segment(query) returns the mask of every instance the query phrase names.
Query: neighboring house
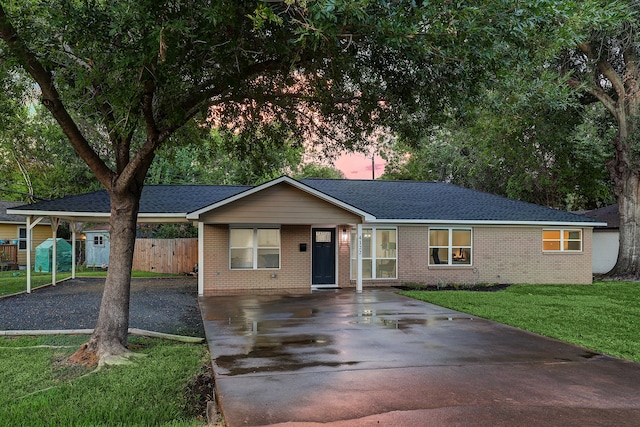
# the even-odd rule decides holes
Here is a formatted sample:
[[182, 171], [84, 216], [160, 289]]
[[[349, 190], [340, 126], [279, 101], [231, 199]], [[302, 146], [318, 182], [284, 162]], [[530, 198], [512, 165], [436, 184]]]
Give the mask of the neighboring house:
[[[586, 217], [467, 189], [444, 183], [405, 181], [376, 181], [309, 179], [298, 180], [282, 177], [258, 186], [144, 186], [140, 205], [139, 222], [195, 222], [199, 231], [199, 294], [219, 294], [246, 291], [309, 292], [312, 288], [393, 286], [410, 282], [431, 284], [446, 283], [592, 283], [592, 229], [602, 223]], [[103, 191], [16, 208], [14, 212], [26, 215], [49, 215], [54, 211], [59, 218], [76, 221], [108, 221], [109, 201], [107, 193]]]
[[579, 212], [586, 216], [606, 224], [606, 226], [599, 226], [594, 228], [593, 233], [592, 267], [594, 274], [604, 274], [610, 271], [616, 265], [619, 249], [619, 217], [618, 204], [608, 206], [594, 210]]
[[109, 253], [110, 249], [109, 228], [108, 224], [100, 224], [84, 230], [85, 240], [85, 262], [88, 267], [101, 267], [106, 268], [109, 264]]
[[[26, 220], [23, 215], [8, 214], [7, 210], [15, 207], [25, 205], [21, 202], [0, 201], [0, 244], [13, 244], [17, 245], [17, 261], [20, 266], [26, 265], [26, 247], [27, 243]], [[32, 252], [32, 262], [35, 262], [35, 248], [51, 236], [52, 231], [49, 220], [45, 220], [34, 227], [33, 231]]]

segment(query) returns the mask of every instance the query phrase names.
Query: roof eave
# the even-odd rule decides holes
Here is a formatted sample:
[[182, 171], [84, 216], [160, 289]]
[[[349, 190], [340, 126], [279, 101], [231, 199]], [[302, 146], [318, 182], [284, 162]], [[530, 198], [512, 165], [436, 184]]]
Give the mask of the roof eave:
[[[40, 217], [54, 217], [66, 219], [75, 219], [92, 220], [108, 222], [110, 217], [110, 213], [100, 212], [87, 212], [65, 211], [49, 211], [27, 210], [17, 210], [11, 209], [10, 213], [8, 208], [7, 213], [25, 216]], [[138, 220], [145, 220], [149, 222], [165, 222], [168, 220], [172, 220], [172, 222], [188, 222], [185, 212], [181, 213], [138, 213]]]
[[429, 224], [448, 225], [452, 224], [471, 225], [477, 225], [526, 226], [547, 226], [580, 227], [593, 227], [606, 226], [606, 223], [596, 222], [581, 222], [559, 221], [517, 221], [495, 220], [454, 220], [432, 219], [394, 219], [374, 218], [376, 219], [366, 221], [367, 223], [402, 224], [413, 224], [420, 225]]

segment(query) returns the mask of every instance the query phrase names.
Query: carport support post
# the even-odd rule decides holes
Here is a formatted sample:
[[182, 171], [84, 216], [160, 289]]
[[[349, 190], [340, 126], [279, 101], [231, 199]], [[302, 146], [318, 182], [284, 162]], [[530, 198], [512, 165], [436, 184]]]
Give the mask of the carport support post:
[[357, 271], [356, 292], [361, 294], [363, 289], [362, 276], [363, 272], [362, 245], [362, 224], [357, 224]]
[[50, 217], [51, 224], [52, 230], [53, 241], [52, 248], [52, 262], [51, 266], [52, 272], [52, 285], [55, 286], [56, 284], [57, 260], [57, 230], [59, 226], [60, 220], [59, 218]]
[[72, 233], [72, 279], [76, 279], [76, 261], [77, 263], [76, 257], [76, 244], [77, 234], [80, 230], [83, 224], [75, 222], [71, 222], [70, 225]]
[[27, 215], [26, 220], [26, 263], [27, 285], [27, 293], [31, 293], [31, 256], [32, 234], [32, 228], [31, 223], [32, 217]]
[[31, 293], [31, 272], [32, 268], [31, 261], [32, 235], [32, 231], [35, 226], [43, 220], [43, 217], [38, 217], [32, 224], [32, 217], [27, 215], [26, 220], [26, 260], [27, 282], [27, 293]]

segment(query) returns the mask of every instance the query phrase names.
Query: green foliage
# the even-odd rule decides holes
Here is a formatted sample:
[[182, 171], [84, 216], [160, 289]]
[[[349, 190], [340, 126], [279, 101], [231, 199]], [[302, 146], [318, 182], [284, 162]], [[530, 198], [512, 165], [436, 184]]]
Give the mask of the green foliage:
[[491, 292], [450, 291], [442, 292], [403, 292], [404, 295], [510, 325], [544, 335], [586, 347], [597, 351], [635, 361], [640, 363], [640, 342], [636, 339], [640, 332], [640, 284], [633, 282], [597, 282], [592, 285], [514, 285], [503, 291]]
[[37, 426], [58, 425], [196, 425], [200, 423], [188, 413], [185, 387], [207, 359], [208, 353], [205, 345], [182, 344], [154, 339], [131, 337], [131, 346], [146, 357], [136, 358], [133, 365], [106, 367], [94, 373], [64, 365], [64, 358], [71, 354], [86, 337], [46, 337], [3, 338], [0, 342], [0, 386], [4, 390], [12, 390], [0, 396], [0, 424]]
[[179, 238], [198, 238], [198, 231], [196, 227], [189, 223], [190, 224], [139, 224], [138, 229], [138, 238], [145, 238], [170, 239]]
[[74, 152], [59, 127], [42, 106], [25, 104], [18, 98], [7, 116], [0, 133], [0, 174], [6, 178], [0, 186], [0, 197], [5, 200], [19, 200], [32, 203], [37, 198], [46, 199], [62, 197], [66, 195], [92, 191], [99, 188], [99, 183], [84, 163]]
[[338, 179], [344, 179], [344, 175], [341, 171], [331, 167], [311, 162], [313, 163], [307, 163], [300, 165], [299, 169], [292, 176], [297, 179], [308, 178], [315, 178]]

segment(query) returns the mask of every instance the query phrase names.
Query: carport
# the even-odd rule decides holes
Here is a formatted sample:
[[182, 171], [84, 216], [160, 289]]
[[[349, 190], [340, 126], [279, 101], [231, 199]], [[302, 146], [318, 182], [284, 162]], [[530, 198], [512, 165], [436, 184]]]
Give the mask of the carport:
[[[70, 226], [72, 245], [72, 258], [71, 277], [76, 279], [76, 244], [77, 238], [85, 224], [92, 224], [109, 223], [110, 211], [109, 197], [107, 191], [97, 191], [97, 192], [74, 196], [7, 209], [7, 213], [26, 216], [26, 257], [27, 293], [31, 293], [31, 274], [33, 266], [31, 260], [33, 236], [33, 228], [47, 218], [50, 220], [53, 240], [52, 251], [52, 284], [56, 284], [57, 235], [59, 226], [63, 222], [67, 222]], [[187, 223], [186, 213], [183, 209], [177, 210], [174, 206], [158, 205], [157, 200], [166, 196], [152, 191], [150, 200], [147, 206], [142, 207], [138, 216], [138, 223]]]

